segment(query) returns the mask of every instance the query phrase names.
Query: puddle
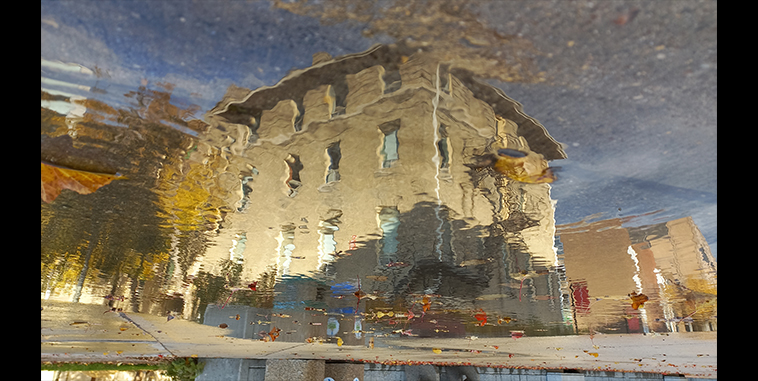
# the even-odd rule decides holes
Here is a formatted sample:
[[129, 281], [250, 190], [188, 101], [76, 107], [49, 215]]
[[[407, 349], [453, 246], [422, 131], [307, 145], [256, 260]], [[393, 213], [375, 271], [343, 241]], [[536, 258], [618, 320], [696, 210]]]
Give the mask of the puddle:
[[[486, 34], [471, 25], [467, 41], [425, 46], [408, 42], [378, 44], [335, 57], [322, 52], [290, 72], [271, 70], [252, 87], [226, 86], [189, 95], [186, 83], [150, 79], [77, 63], [75, 57], [42, 58], [42, 106], [41, 299], [99, 306], [106, 312], [142, 313], [224, 327], [230, 336], [254, 340], [374, 346], [374, 338], [399, 338], [411, 349], [416, 338], [506, 338], [590, 334], [666, 333], [717, 330], [716, 259], [692, 209], [716, 195], [653, 182], [633, 182], [633, 178], [606, 176], [601, 167], [571, 158], [571, 142], [559, 142], [548, 127], [524, 111], [529, 108], [487, 79], [533, 84], [545, 82], [545, 74], [532, 64], [480, 78], [493, 64], [484, 58], [464, 55], [504, 41], [528, 47], [526, 39]], [[632, 196], [619, 192], [618, 213], [595, 210], [614, 185], [622, 183]], [[662, 209], [648, 199], [634, 206], [635, 188], [672, 195]], [[312, 10], [278, 3], [272, 14], [309, 15]], [[43, 31], [65, 28], [62, 21], [43, 17]], [[389, 18], [372, 22], [370, 30], [385, 28]], [[362, 20], [360, 9], [346, 18]], [[470, 50], [454, 50], [459, 42]]]

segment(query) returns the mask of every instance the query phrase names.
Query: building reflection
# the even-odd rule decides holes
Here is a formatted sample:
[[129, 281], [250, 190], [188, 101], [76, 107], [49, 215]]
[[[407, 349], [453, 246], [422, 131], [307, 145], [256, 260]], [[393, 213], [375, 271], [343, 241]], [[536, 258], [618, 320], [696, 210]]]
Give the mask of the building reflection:
[[[717, 330], [717, 302], [716, 263], [704, 238], [690, 217], [686, 217], [658, 224], [634, 228], [623, 228], [621, 219], [615, 219], [559, 227], [559, 235], [562, 242], [566, 273], [572, 294], [577, 332], [597, 332], [610, 333], [708, 331]], [[634, 309], [629, 298], [630, 293], [643, 294], [649, 298], [642, 308]]]
[[[187, 183], [161, 183], [164, 192], [195, 199], [205, 189], [200, 205], [211, 205], [212, 235], [171, 224], [166, 260], [141, 260], [138, 271], [90, 281], [76, 300], [137, 312], [181, 317], [210, 325], [226, 324], [233, 337], [290, 341], [339, 339], [346, 344], [365, 344], [374, 335], [438, 337], [507, 336], [512, 331], [525, 331], [529, 336], [601, 332], [667, 332], [716, 329], [716, 264], [695, 224], [688, 218], [642, 228], [625, 228], [621, 219], [555, 227], [551, 185], [516, 182], [490, 169], [472, 169], [470, 165], [479, 155], [510, 147], [529, 154], [529, 165], [546, 169], [547, 163], [567, 156], [543, 126], [523, 112], [521, 105], [493, 87], [477, 81], [464, 67], [437, 53], [405, 49], [401, 46], [377, 46], [365, 52], [337, 58], [317, 54], [311, 67], [291, 73], [274, 86], [251, 90], [232, 86], [201, 126], [196, 121], [197, 141], [184, 142], [186, 157], [161, 170]], [[161, 201], [177, 221], [198, 219], [179, 198]], [[650, 298], [642, 307], [634, 310], [628, 296], [633, 292]], [[72, 300], [69, 292], [59, 292], [51, 298]]]
[[[254, 167], [256, 173], [246, 185], [252, 188], [245, 212], [227, 216], [227, 224], [248, 234], [243, 279], [253, 279], [267, 268], [275, 268], [282, 285], [291, 277], [308, 276], [320, 282], [359, 282], [370, 297], [355, 306], [368, 313], [401, 305], [405, 313], [428, 294], [436, 308], [454, 312], [467, 321], [478, 309], [516, 320], [544, 320], [564, 328], [563, 295], [554, 244], [554, 213], [549, 184], [523, 184], [488, 170], [473, 170], [468, 166], [476, 156], [502, 148], [516, 148], [535, 157], [537, 167], [566, 156], [561, 147], [537, 121], [523, 113], [521, 105], [493, 87], [475, 81], [470, 73], [436, 54], [393, 46], [377, 46], [366, 52], [333, 59], [317, 55], [312, 67], [292, 73], [275, 86], [249, 91], [233, 88], [208, 115], [210, 145], [236, 146], [241, 178]], [[206, 260], [217, 261], [225, 259], [232, 233], [223, 231], [206, 254]], [[521, 297], [524, 302], [520, 306], [509, 303]]]

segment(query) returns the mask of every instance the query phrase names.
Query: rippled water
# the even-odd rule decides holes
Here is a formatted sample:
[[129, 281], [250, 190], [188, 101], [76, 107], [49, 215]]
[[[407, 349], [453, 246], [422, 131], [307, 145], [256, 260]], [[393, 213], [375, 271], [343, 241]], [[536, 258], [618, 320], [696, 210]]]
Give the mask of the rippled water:
[[224, 95], [211, 101], [175, 94], [172, 82], [121, 85], [116, 74], [77, 64], [42, 59], [42, 106], [41, 299], [101, 305], [104, 310], [139, 312], [229, 327], [231, 337], [298, 342], [322, 340], [373, 346], [373, 337], [511, 337], [551, 335], [716, 331], [716, 260], [693, 218], [654, 210], [616, 216], [600, 215], [557, 225], [555, 192], [572, 173], [555, 168], [556, 181], [545, 170], [560, 165], [571, 150], [551, 136], [550, 129], [525, 113], [520, 103], [474, 75], [482, 61], [468, 60], [452, 50], [381, 44], [362, 52], [336, 57], [315, 54], [312, 66], [282, 74], [275, 85], [249, 88], [229, 87]]

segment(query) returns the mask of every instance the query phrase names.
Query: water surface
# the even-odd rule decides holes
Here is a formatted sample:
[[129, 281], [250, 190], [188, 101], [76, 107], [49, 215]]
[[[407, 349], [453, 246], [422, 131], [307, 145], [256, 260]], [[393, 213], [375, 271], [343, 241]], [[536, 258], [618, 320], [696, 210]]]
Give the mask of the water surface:
[[[371, 346], [375, 337], [426, 338], [503, 337], [705, 331], [717, 330], [715, 227], [715, 172], [688, 173], [674, 156], [701, 152], [708, 129], [678, 140], [677, 124], [659, 127], [674, 116], [664, 110], [687, 108], [686, 101], [636, 106], [636, 117], [619, 110], [619, 124], [574, 127], [568, 120], [593, 114], [594, 100], [578, 105], [575, 96], [547, 111], [535, 96], [588, 90], [575, 84], [596, 79], [583, 75], [574, 83], [561, 82], [573, 76], [544, 64], [527, 31], [512, 36], [488, 25], [480, 7], [454, 3], [417, 10], [448, 27], [429, 28], [426, 42], [396, 37], [421, 33], [406, 22], [400, 30], [393, 18], [406, 14], [395, 8], [357, 9], [342, 18], [330, 11], [285, 4], [253, 3], [244, 11], [265, 13], [248, 57], [221, 39], [245, 33], [222, 21], [240, 18], [227, 8], [178, 10], [164, 4], [139, 9], [119, 3], [87, 8], [95, 14], [114, 7], [127, 8], [112, 26], [73, 12], [77, 5], [43, 2], [41, 145], [44, 196], [41, 205], [41, 300], [101, 305], [104, 311], [140, 312], [228, 328], [230, 336], [267, 341], [322, 341]], [[204, 26], [205, 51], [190, 52], [178, 32], [187, 25]], [[52, 42], [67, 38], [93, 42], [76, 50], [62, 50]], [[147, 20], [165, 28], [160, 43], [155, 31], [136, 31]], [[322, 39], [336, 34], [312, 12], [342, 27], [339, 39]], [[660, 143], [664, 148], [649, 154], [640, 135]], [[173, 55], [136, 48], [173, 46]], [[496, 155], [503, 148], [519, 150], [525, 157]], [[677, 55], [658, 43], [650, 50], [659, 54]], [[556, 181], [545, 181], [544, 170], [555, 166]], [[84, 38], [74, 19], [93, 27]], [[465, 40], [448, 37], [453, 24]], [[384, 15], [372, 21], [361, 17], [366, 12]], [[224, 77], [215, 72], [243, 64]], [[622, 88], [630, 79], [614, 71]], [[607, 99], [626, 99], [612, 90]], [[171, 57], [195, 58], [176, 62]]]

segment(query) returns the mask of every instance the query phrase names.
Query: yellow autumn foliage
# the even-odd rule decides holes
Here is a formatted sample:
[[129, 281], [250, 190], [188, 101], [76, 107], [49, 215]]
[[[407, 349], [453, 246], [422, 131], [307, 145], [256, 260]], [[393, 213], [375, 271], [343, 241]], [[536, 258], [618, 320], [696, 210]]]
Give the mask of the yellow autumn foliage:
[[184, 164], [185, 173], [179, 173], [174, 165], [165, 167], [161, 175], [162, 179], [160, 197], [160, 203], [166, 214], [162, 217], [169, 219], [172, 225], [181, 231], [197, 230], [207, 222], [217, 223], [221, 218], [219, 210], [225, 204], [223, 200], [216, 196], [220, 191], [214, 181], [215, 177], [212, 164], [215, 158], [210, 158], [206, 163], [188, 162]]

